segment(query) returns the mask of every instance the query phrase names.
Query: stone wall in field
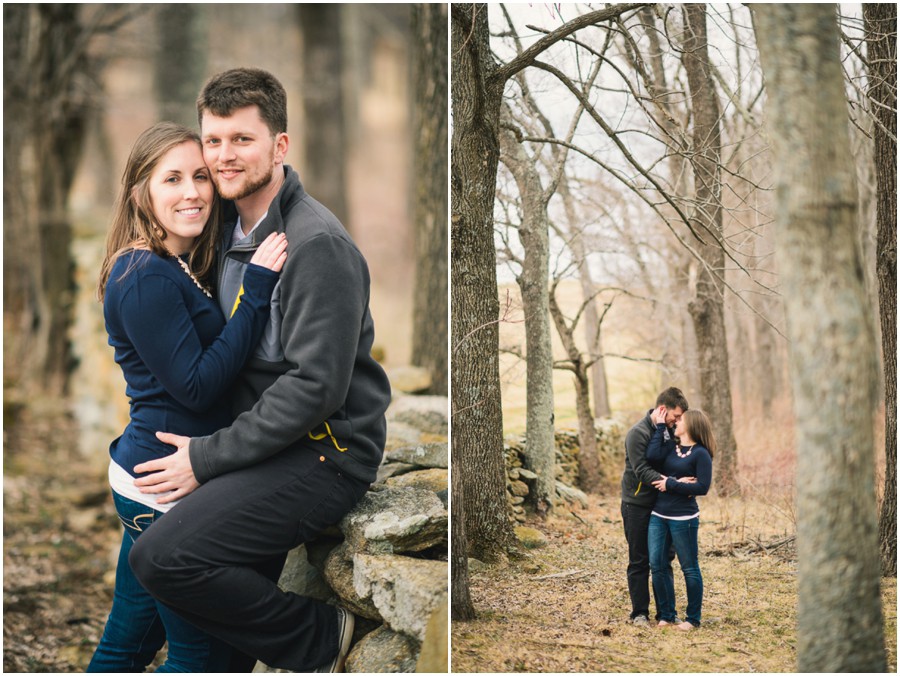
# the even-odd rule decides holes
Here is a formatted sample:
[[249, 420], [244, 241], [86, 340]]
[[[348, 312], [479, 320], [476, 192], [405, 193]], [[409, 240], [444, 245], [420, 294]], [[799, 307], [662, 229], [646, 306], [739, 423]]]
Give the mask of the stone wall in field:
[[[520, 523], [525, 521], [529, 493], [537, 475], [524, 467], [525, 437], [509, 437], [505, 440], [504, 447], [507, 475], [507, 495], [511, 520]], [[557, 498], [567, 503], [587, 505], [587, 497], [578, 489], [580, 445], [577, 430], [560, 430], [555, 433], [556, 449], [555, 473]], [[624, 463], [624, 440], [627, 429], [622, 422], [615, 419], [601, 419], [595, 423], [598, 456], [603, 477], [604, 493], [617, 491]]]

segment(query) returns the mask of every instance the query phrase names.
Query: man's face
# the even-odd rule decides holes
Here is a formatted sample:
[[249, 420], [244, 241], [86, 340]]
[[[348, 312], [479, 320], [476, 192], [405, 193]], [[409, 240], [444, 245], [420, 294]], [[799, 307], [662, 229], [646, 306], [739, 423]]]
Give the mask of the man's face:
[[274, 137], [266, 124], [260, 116], [258, 107], [254, 105], [238, 109], [229, 117], [218, 117], [207, 111], [203, 113], [201, 124], [201, 134], [204, 158], [220, 195], [224, 198], [237, 201], [246, 198], [267, 185], [273, 180], [274, 168], [283, 162], [286, 145], [281, 141], [285, 134], [279, 134]]
[[666, 418], [665, 422], [668, 427], [671, 427], [681, 420], [682, 416], [684, 412], [680, 406], [676, 406], [675, 408], [671, 409], [667, 409], [666, 414]]

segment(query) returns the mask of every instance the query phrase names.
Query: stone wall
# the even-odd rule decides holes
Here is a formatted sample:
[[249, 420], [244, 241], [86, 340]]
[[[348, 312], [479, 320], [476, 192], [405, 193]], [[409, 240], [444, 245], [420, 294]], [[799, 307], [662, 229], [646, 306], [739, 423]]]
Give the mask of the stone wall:
[[[448, 490], [447, 397], [396, 395], [388, 411], [388, 443], [378, 479], [357, 506], [333, 529], [290, 553], [279, 584], [283, 589], [343, 606], [356, 615], [354, 644], [347, 661], [347, 672], [362, 673], [447, 672], [448, 520]], [[255, 671], [273, 671], [260, 663]]]
[[[504, 448], [507, 473], [507, 492], [510, 520], [517, 523], [525, 522], [529, 493], [537, 475], [524, 467], [525, 436], [506, 438]], [[587, 497], [578, 487], [580, 446], [577, 430], [560, 430], [555, 433], [556, 451], [555, 477], [557, 498], [567, 503], [587, 505]], [[600, 461], [604, 494], [618, 490], [618, 486], [624, 464], [624, 440], [627, 429], [621, 421], [610, 419], [597, 420], [596, 425], [597, 451]]]

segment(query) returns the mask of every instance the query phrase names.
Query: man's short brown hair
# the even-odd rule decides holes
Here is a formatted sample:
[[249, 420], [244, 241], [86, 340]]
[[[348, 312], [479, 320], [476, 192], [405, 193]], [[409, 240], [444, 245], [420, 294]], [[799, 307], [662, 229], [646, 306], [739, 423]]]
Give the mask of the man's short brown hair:
[[218, 74], [209, 79], [203, 88], [197, 100], [198, 120], [202, 128], [202, 118], [205, 111], [219, 117], [227, 117], [233, 114], [236, 110], [253, 105], [257, 106], [262, 120], [266, 123], [273, 136], [287, 131], [287, 99], [285, 89], [273, 75], [264, 70], [251, 68], [236, 68]]
[[659, 394], [656, 403], [657, 407], [664, 405], [668, 409], [673, 409], [679, 407], [686, 412], [689, 408], [688, 403], [682, 391], [678, 388], [674, 387], [670, 387]]

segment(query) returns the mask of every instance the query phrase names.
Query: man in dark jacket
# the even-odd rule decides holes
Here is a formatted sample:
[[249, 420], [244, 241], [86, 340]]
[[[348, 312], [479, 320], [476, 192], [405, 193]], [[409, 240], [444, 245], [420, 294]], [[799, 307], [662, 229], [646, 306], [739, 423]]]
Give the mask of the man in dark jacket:
[[278, 80], [265, 71], [239, 68], [212, 77], [197, 99], [204, 158], [226, 207], [218, 273], [218, 300], [227, 318], [241, 303], [243, 271], [259, 244], [272, 232], [285, 232], [289, 243], [287, 261], [273, 295], [270, 325], [234, 385], [232, 425], [207, 437], [190, 439], [163, 433], [158, 438], [179, 448], [172, 456], [139, 465], [135, 471], [152, 473], [135, 481], [145, 492], [171, 492], [162, 501], [184, 499], [140, 537], [129, 558], [136, 575], [148, 591], [197, 626], [239, 650], [233, 670], [250, 670], [255, 660], [294, 671], [339, 671], [349, 649], [354, 617], [348, 611], [305, 597], [279, 591], [277, 583], [287, 552], [338, 521], [364, 496], [380, 465], [386, 436], [385, 411], [390, 401], [390, 387], [384, 372], [370, 354], [375, 334], [369, 308], [370, 281], [366, 262], [337, 218], [306, 193], [295, 171], [283, 164], [288, 147], [286, 93]]
[[[622, 491], [621, 510], [626, 538], [629, 550], [629, 562], [627, 570], [627, 578], [632, 607], [630, 618], [635, 625], [646, 626], [649, 622], [649, 581], [650, 573], [648, 539], [648, 532], [650, 517], [658, 492], [651, 484], [662, 476], [647, 464], [646, 451], [656, 427], [651, 417], [652, 409], [626, 434], [625, 445], [626, 449], [625, 466], [621, 483]], [[665, 423], [669, 428], [668, 439], [663, 443], [673, 446], [676, 442], [671, 431], [688, 407], [688, 402], [679, 388], [670, 387], [659, 394], [655, 408], [665, 407]], [[671, 566], [667, 574], [672, 575]]]

